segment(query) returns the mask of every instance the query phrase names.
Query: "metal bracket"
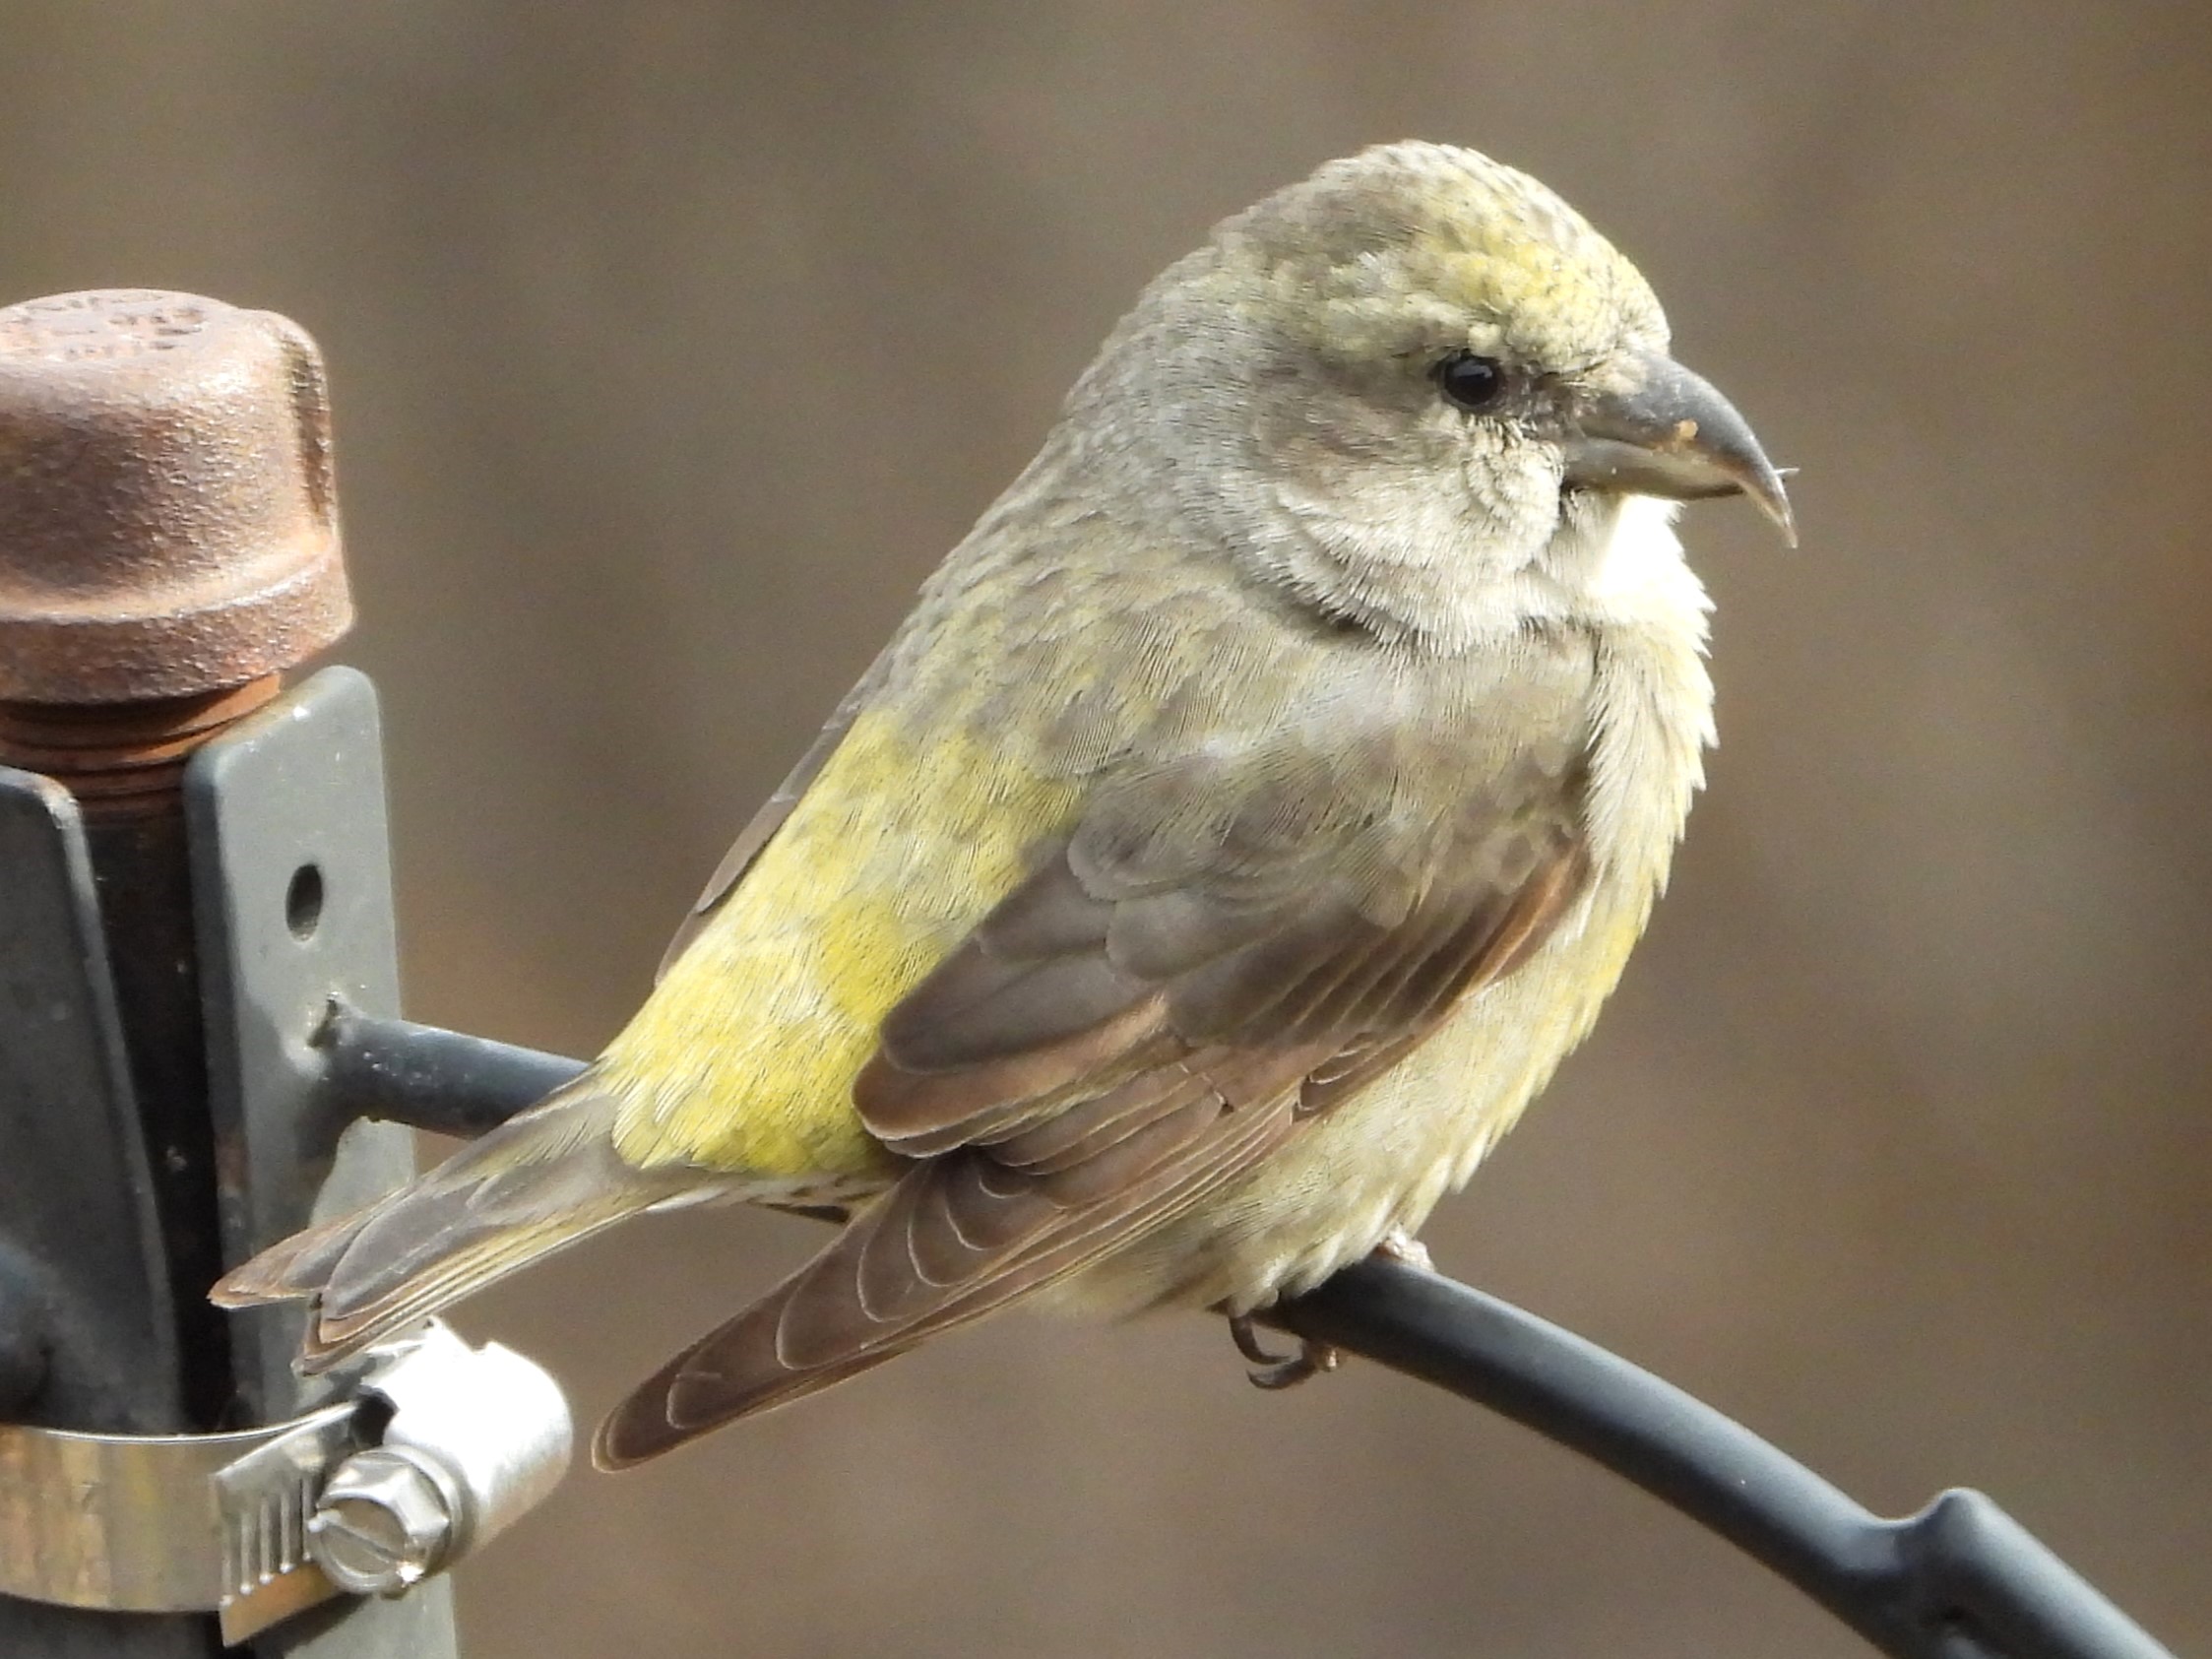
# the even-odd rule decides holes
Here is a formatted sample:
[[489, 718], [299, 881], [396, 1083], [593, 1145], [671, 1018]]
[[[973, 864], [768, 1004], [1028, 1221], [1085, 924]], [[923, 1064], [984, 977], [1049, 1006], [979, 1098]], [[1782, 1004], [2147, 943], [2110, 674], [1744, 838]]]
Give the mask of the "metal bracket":
[[[222, 1642], [251, 1641], [260, 1659], [451, 1659], [455, 1649], [448, 1581], [434, 1575], [544, 1496], [566, 1467], [572, 1430], [559, 1390], [541, 1371], [497, 1345], [475, 1353], [436, 1325], [374, 1357], [368, 1373], [304, 1381], [291, 1371], [300, 1316], [280, 1308], [233, 1315], [229, 1334], [238, 1418], [271, 1426], [210, 1435], [175, 1435], [178, 1357], [158, 1195], [135, 1104], [85, 832], [73, 797], [48, 778], [0, 769], [0, 1648], [75, 1654], [207, 1652], [190, 1620], [119, 1620], [118, 1615], [218, 1611]], [[334, 668], [204, 744], [185, 770], [183, 798], [224, 1259], [235, 1262], [299, 1227], [358, 1207], [412, 1173], [411, 1136], [401, 1126], [361, 1121], [333, 1089], [319, 1036], [338, 1005], [392, 1017], [399, 998], [375, 692], [362, 674]]]
[[[379, 720], [373, 685], [355, 670], [329, 668], [205, 745], [186, 769], [184, 798], [206, 1030], [224, 1259], [234, 1263], [302, 1227], [357, 1209], [413, 1174], [412, 1137], [397, 1127], [355, 1122], [329, 1099], [313, 1039], [335, 1001], [396, 1015], [399, 993]], [[305, 1332], [298, 1309], [269, 1308], [233, 1313], [228, 1324], [239, 1390], [254, 1419], [286, 1418], [326, 1398], [329, 1384], [304, 1381], [290, 1368]]]
[[[0, 1637], [25, 1633], [48, 1655], [102, 1653], [96, 1627], [38, 1627], [28, 1616], [81, 1609], [221, 1608], [224, 1640], [252, 1639], [262, 1659], [451, 1659], [454, 1632], [438, 1572], [549, 1492], [567, 1464], [570, 1427], [558, 1391], [540, 1371], [496, 1346], [472, 1354], [438, 1326], [382, 1356], [354, 1398], [328, 1404], [289, 1372], [296, 1316], [263, 1311], [236, 1327], [241, 1400], [278, 1426], [205, 1437], [95, 1433], [174, 1419], [174, 1342], [155, 1211], [82, 827], [69, 795], [41, 777], [0, 774], [0, 1413], [30, 1420], [0, 1431], [0, 1595], [42, 1597], [46, 1607], [0, 1599]], [[234, 1261], [284, 1232], [368, 1199], [409, 1171], [405, 1131], [364, 1114], [470, 1133], [499, 1120], [574, 1070], [576, 1062], [398, 1021], [374, 693], [359, 674], [332, 670], [212, 742], [193, 761], [185, 786], [226, 1255]], [[2159, 1646], [1979, 1494], [1953, 1492], [1902, 1522], [1875, 1518], [1740, 1427], [1611, 1355], [1464, 1287], [1386, 1262], [1365, 1262], [1275, 1312], [1290, 1329], [1360, 1352], [1499, 1410], [1637, 1482], [1768, 1563], [1887, 1652], [1912, 1659], [2170, 1659]], [[399, 1599], [342, 1602], [336, 1589]]]

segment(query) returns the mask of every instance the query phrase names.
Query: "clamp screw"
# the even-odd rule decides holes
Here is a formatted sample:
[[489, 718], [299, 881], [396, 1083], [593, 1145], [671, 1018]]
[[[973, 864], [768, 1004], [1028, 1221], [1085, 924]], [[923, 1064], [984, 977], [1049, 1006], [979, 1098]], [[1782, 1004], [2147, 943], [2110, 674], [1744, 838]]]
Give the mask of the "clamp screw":
[[452, 1554], [459, 1529], [454, 1501], [438, 1472], [404, 1448], [374, 1447], [351, 1455], [333, 1474], [308, 1524], [308, 1551], [334, 1584], [352, 1595], [399, 1595], [441, 1567]]

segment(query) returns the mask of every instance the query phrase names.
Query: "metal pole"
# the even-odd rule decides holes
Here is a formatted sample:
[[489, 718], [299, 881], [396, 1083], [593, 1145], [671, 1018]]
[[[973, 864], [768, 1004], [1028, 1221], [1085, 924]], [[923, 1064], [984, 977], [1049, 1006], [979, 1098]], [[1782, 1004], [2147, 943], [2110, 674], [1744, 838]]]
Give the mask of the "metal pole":
[[[338, 638], [351, 618], [340, 548], [323, 367], [310, 340], [286, 320], [183, 294], [116, 291], [59, 296], [0, 310], [0, 1424], [122, 1436], [212, 1436], [292, 1417], [314, 1402], [287, 1374], [233, 1352], [232, 1326], [204, 1300], [208, 1285], [262, 1239], [240, 1236], [239, 1218], [300, 1224], [332, 1165], [307, 1133], [244, 1145], [241, 1080], [225, 1022], [238, 1006], [236, 963], [209, 963], [206, 935], [229, 909], [208, 802], [188, 808], [187, 775], [280, 693], [280, 674]], [[52, 1519], [19, 1506], [1, 1544], [19, 1563], [67, 1561], [72, 1607], [0, 1595], [0, 1650], [14, 1659], [202, 1659], [222, 1647], [210, 1614], [106, 1611], [160, 1600], [147, 1585], [122, 1582], [128, 1515], [112, 1509], [69, 1539], [46, 1535]], [[386, 1604], [344, 1603], [256, 1642], [262, 1653], [368, 1653], [355, 1638], [384, 1618]], [[374, 1190], [407, 1173], [404, 1135], [348, 1147], [348, 1185]], [[428, 1632], [410, 1610], [411, 1645], [381, 1652], [422, 1652]], [[104, 1487], [85, 1496], [105, 1506], [122, 1500]]]

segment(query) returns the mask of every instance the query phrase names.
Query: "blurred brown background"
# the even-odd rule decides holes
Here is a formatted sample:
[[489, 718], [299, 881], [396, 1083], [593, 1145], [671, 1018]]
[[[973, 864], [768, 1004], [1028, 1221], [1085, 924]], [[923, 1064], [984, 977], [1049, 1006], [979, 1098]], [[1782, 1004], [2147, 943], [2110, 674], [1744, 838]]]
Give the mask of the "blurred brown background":
[[[2201, 6], [1295, 3], [1214, 0], [937, 6], [0, 2], [0, 300], [108, 284], [191, 288], [301, 318], [332, 360], [359, 629], [343, 654], [377, 674], [387, 701], [411, 1010], [415, 1017], [583, 1053], [620, 1023], [694, 887], [888, 631], [920, 576], [1024, 460], [1089, 351], [1145, 280], [1224, 214], [1334, 154], [1407, 134], [1470, 143], [1537, 171], [1631, 250], [1669, 303], [1683, 356], [1730, 391], [1798, 480], [1803, 550], [1785, 557], [1740, 506], [1696, 511], [1689, 540], [1717, 599], [1723, 744], [1670, 899], [1600, 1034], [1431, 1238], [1441, 1263], [1622, 1350], [1739, 1415], [1878, 1507], [1905, 1509], [1952, 1482], [1986, 1487], [2182, 1653], [2212, 1651], [2212, 1113], [2208, 450], [2212, 450], [2212, 23]], [[586, 1476], [463, 1576], [472, 1659], [587, 1655], [1840, 1655], [1862, 1650], [1805, 1604], [1661, 1507], [1526, 1435], [1364, 1366], [1281, 1399], [1250, 1391], [1218, 1324], [1189, 1317], [1097, 1333], [1012, 1318], [626, 1479]], [[545, 1359], [589, 1415], [810, 1244], [806, 1224], [743, 1214], [643, 1225], [488, 1298], [465, 1321]]]

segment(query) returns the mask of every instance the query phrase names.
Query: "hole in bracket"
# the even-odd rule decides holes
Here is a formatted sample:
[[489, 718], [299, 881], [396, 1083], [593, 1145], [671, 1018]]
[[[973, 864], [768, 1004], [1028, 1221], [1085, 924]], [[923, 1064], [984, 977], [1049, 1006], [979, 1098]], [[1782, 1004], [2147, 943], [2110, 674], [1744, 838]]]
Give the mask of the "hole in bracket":
[[308, 862], [300, 865], [294, 872], [287, 886], [284, 903], [286, 924], [295, 938], [303, 942], [309, 940], [316, 931], [323, 909], [325, 893], [322, 872], [317, 864]]

